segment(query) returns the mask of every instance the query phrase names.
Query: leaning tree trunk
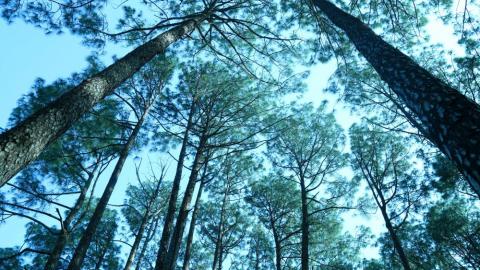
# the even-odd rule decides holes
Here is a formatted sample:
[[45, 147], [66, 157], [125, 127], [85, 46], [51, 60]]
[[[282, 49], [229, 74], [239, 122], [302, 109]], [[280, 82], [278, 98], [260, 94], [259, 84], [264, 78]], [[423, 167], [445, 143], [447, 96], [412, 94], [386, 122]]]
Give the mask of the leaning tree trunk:
[[148, 230], [146, 238], [140, 251], [139, 255], [137, 259], [137, 263], [135, 269], [136, 270], [140, 270], [141, 268], [141, 264], [143, 260], [145, 253], [149, 243], [152, 239], [155, 234], [158, 227], [159, 222], [159, 218], [155, 221], [156, 222], [151, 224]]
[[406, 255], [400, 240], [391, 222], [387, 212], [386, 207], [381, 207], [381, 212], [385, 222], [388, 231], [394, 246], [394, 247], [398, 254], [402, 265], [405, 270], [409, 270], [411, 269]]
[[148, 222], [151, 217], [150, 215], [151, 211], [156, 199], [158, 198], [158, 194], [160, 190], [161, 182], [162, 184], [161, 178], [157, 181], [154, 193], [151, 195], [147, 204], [144, 215], [143, 216], [133, 244], [130, 251], [127, 261], [124, 267], [124, 270], [129, 270], [133, 264], [133, 260], [135, 259], [136, 253], [139, 247], [145, 231]]
[[124, 270], [129, 270], [131, 267], [137, 251], [141, 241], [142, 240], [145, 229], [148, 222], [149, 215], [149, 211], [147, 210], [142, 218], [141, 223], [139, 229], [136, 234], [134, 242], [132, 246], [128, 257], [124, 267]]
[[196, 220], [198, 213], [202, 194], [205, 183], [205, 179], [207, 170], [207, 162], [205, 162], [202, 175], [201, 180], [194, 207], [191, 218], [188, 235], [187, 237], [185, 250], [183, 266], [182, 269], [185, 270], [189, 270], [189, 264], [191, 256], [191, 247], [193, 242], [193, 238], [195, 230]]
[[403, 102], [420, 120], [422, 126], [418, 129], [449, 158], [454, 161], [459, 169], [465, 176], [468, 182], [476, 193], [480, 196], [480, 106], [421, 67], [412, 59], [386, 42], [358, 19], [343, 11], [327, 0], [312, 0], [315, 5], [329, 18], [331, 22], [344, 31], [359, 51], [375, 69], [380, 76], [399, 97]]
[[129, 153], [134, 144], [135, 140], [152, 105], [151, 103], [145, 110], [135, 126], [120, 154], [119, 158], [103, 193], [88, 224], [88, 225], [82, 236], [77, 246], [67, 269], [70, 270], [80, 270], [88, 248], [99, 224], [109, 201]]
[[56, 270], [61, 255], [65, 247], [70, 236], [70, 224], [74, 218], [80, 210], [86, 197], [89, 188], [95, 176], [96, 167], [93, 172], [89, 173], [89, 175], [87, 180], [82, 188], [81, 192], [74, 206], [68, 214], [65, 219], [63, 223], [62, 230], [56, 241], [55, 245], [52, 251], [49, 256], [46, 264], [44, 270]]
[[155, 56], [162, 53], [170, 45], [193, 31], [196, 24], [205, 18], [200, 17], [196, 19], [190, 19], [179, 25], [159, 35], [153, 39], [138, 47], [116, 62], [95, 75], [87, 79], [71, 90], [64, 94], [11, 129], [0, 135], [0, 187], [3, 185], [30, 162], [36, 159], [46, 146], [64, 133], [69, 127], [98, 102], [113, 92], [115, 88], [129, 78], [144, 65]]
[[156, 260], [156, 269], [163, 269], [166, 263], [167, 254], [170, 241], [174, 218], [175, 214], [182, 175], [188, 142], [190, 129], [192, 128], [193, 122], [193, 116], [195, 112], [195, 102], [193, 99], [191, 106], [189, 114], [186, 128], [184, 133], [181, 147], [177, 164], [176, 171], [172, 185], [172, 189], [170, 194], [167, 212], [165, 219], [164, 225], [160, 242], [159, 249]]
[[201, 163], [200, 159], [203, 155], [203, 151], [205, 150], [206, 138], [203, 134], [200, 139], [199, 145], [196, 152], [192, 166], [192, 170], [189, 178], [185, 192], [179, 211], [175, 226], [170, 243], [166, 260], [164, 265], [156, 265], [156, 270], [170, 270], [174, 269], [178, 255], [189, 211], [189, 208], [191, 200], [192, 199], [198, 173], [200, 169]]

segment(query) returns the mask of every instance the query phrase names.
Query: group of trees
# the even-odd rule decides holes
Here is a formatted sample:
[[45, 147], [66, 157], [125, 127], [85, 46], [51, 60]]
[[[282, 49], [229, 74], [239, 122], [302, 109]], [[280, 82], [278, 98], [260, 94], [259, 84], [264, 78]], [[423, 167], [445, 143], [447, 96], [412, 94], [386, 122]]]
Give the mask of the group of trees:
[[[0, 269], [214, 269], [477, 269], [480, 264], [480, 161], [480, 109], [478, 99], [478, 24], [472, 13], [479, 7], [465, 1], [461, 19], [441, 14], [452, 8], [452, 1], [357, 1], [333, 3], [326, 0], [296, 1], [229, 0], [179, 1], [140, 1], [136, 2], [23, 0], [0, 2], [3, 19], [10, 21], [20, 19], [51, 32], [69, 31], [82, 37], [86, 45], [101, 51], [105, 42], [122, 43], [136, 48], [107, 67], [92, 55], [87, 70], [49, 84], [38, 78], [29, 94], [23, 96], [9, 118], [9, 129], [0, 134], [0, 222], [27, 221], [23, 246], [0, 247]], [[304, 74], [295, 73], [297, 66], [328, 61], [335, 56], [339, 64], [327, 90], [340, 95], [363, 120], [351, 126], [348, 137], [325, 102], [318, 106], [288, 101], [291, 96], [305, 91]], [[438, 16], [455, 27], [466, 54], [446, 65], [441, 49], [421, 46], [428, 13], [433, 7], [439, 10]], [[385, 232], [376, 239], [367, 228], [349, 225], [352, 215], [375, 215], [382, 220]], [[122, 205], [109, 204], [119, 180], [128, 184]], [[116, 14], [111, 5], [124, 8], [115, 33], [109, 27]], [[364, 249], [375, 243], [378, 248], [378, 259], [364, 259]], [[126, 169], [133, 172], [133, 180], [124, 177]]]

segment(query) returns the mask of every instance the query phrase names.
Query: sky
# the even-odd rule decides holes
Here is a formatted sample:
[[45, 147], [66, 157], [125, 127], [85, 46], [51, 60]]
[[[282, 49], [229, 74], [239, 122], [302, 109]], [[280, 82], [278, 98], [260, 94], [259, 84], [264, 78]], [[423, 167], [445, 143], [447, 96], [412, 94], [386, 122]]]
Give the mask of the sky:
[[[44, 78], [48, 84], [58, 78], [67, 77], [74, 72], [78, 72], [87, 66], [86, 57], [92, 52], [82, 45], [79, 38], [68, 34], [60, 35], [45, 35], [43, 31], [21, 22], [16, 22], [9, 25], [0, 20], [0, 69], [0, 80], [2, 84], [0, 90], [0, 128], [6, 128], [9, 114], [16, 105], [17, 100], [23, 95], [29, 92], [36, 78]], [[335, 97], [322, 91], [326, 87], [328, 78], [335, 69], [335, 63], [332, 61], [326, 64], [314, 66], [307, 81], [308, 90], [303, 97], [301, 101], [312, 102], [317, 105], [326, 98], [329, 102], [329, 109], [334, 110], [337, 120], [346, 131], [353, 122], [358, 121], [359, 117], [351, 114], [341, 103], [337, 103]], [[25, 221], [17, 218], [14, 223], [10, 221], [5, 224], [0, 224], [0, 247], [4, 247], [22, 244]], [[452, 29], [445, 27], [439, 21], [435, 21], [426, 27], [434, 43], [442, 43], [448, 49], [461, 53], [461, 51], [451, 37]], [[134, 175], [134, 168], [131, 157], [122, 175], [118, 186], [113, 195], [111, 203], [118, 204], [122, 203], [127, 181], [124, 179], [132, 179]], [[383, 224], [379, 217], [368, 219], [357, 216], [349, 216], [350, 227], [354, 230], [354, 225], [363, 224], [369, 226], [375, 234], [384, 231]], [[105, 50], [108, 54], [101, 56], [104, 63], [109, 64], [113, 55], [123, 56], [128, 50], [118, 45], [114, 46], [108, 45]], [[375, 257], [375, 249], [366, 251], [364, 256]], [[170, 170], [174, 167], [174, 163], [170, 164]], [[102, 184], [97, 190], [103, 190]], [[352, 174], [346, 171], [347, 176]], [[104, 175], [109, 175], [107, 171]]]

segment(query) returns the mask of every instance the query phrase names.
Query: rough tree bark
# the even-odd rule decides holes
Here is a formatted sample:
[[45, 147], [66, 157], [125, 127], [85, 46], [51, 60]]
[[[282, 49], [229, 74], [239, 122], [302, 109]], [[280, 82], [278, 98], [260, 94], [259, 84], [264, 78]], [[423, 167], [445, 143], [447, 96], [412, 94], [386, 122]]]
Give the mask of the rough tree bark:
[[103, 193], [87, 226], [77, 246], [67, 269], [70, 270], [80, 270], [88, 248], [99, 224], [109, 201], [129, 153], [134, 144], [135, 140], [150, 109], [153, 104], [149, 104], [136, 124], [132, 132], [122, 150], [121, 150], [119, 158]]
[[455, 163], [479, 197], [480, 194], [480, 106], [421, 67], [409, 57], [383, 40], [357, 18], [343, 11], [327, 0], [312, 0], [314, 4], [328, 17], [331, 22], [344, 31], [360, 53], [365, 57], [382, 78], [404, 103], [420, 120], [422, 127], [418, 129], [424, 132], [426, 137], [434, 144], [450, 159]]
[[207, 139], [204, 133], [200, 139], [194, 159], [192, 166], [192, 170], [188, 181], [184, 196], [181, 204], [176, 222], [169, 247], [166, 260], [164, 265], [156, 265], [155, 270], [171, 270], [175, 268], [178, 255], [186, 223], [190, 205], [199, 171], [202, 164], [201, 159], [207, 142], [206, 141]]
[[186, 156], [186, 151], [188, 146], [189, 134], [193, 124], [193, 116], [195, 112], [195, 103], [196, 102], [192, 101], [186, 128], [184, 133], [181, 147], [177, 164], [176, 171], [172, 185], [172, 189], [170, 194], [167, 212], [165, 219], [164, 225], [160, 242], [159, 249], [156, 260], [156, 269], [163, 269], [165, 266], [171, 235], [178, 197], [184, 164]]
[[156, 55], [161, 54], [170, 45], [193, 31], [196, 24], [203, 20], [203, 16], [197, 19], [191, 19], [161, 34], [135, 49], [119, 60], [102, 71], [84, 81], [74, 88], [32, 115], [11, 129], [0, 134], [0, 188], [4, 184], [29, 163], [37, 158], [46, 146], [60, 136], [76, 121], [84, 114], [90, 110], [94, 105], [105, 97], [113, 93], [114, 89], [131, 76]]

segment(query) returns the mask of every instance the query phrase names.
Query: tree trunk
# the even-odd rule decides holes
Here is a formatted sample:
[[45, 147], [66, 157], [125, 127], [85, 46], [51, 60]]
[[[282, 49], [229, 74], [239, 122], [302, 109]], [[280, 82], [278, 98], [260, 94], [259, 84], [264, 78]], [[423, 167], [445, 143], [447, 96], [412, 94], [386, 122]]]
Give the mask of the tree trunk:
[[193, 212], [191, 218], [188, 235], [187, 238], [184, 259], [183, 266], [182, 270], [189, 270], [189, 263], [191, 256], [191, 248], [193, 240], [194, 232], [195, 232], [196, 218], [198, 214], [203, 188], [205, 183], [206, 167], [207, 163], [205, 165], [201, 181], [197, 195], [195, 203]]
[[157, 254], [156, 263], [156, 269], [165, 269], [166, 260], [171, 236], [171, 232], [173, 225], [174, 217], [176, 210], [176, 208], [182, 175], [188, 142], [190, 129], [192, 128], [193, 122], [193, 116], [195, 112], [195, 103], [196, 102], [192, 101], [187, 124], [183, 137], [182, 143], [177, 164], [176, 171], [172, 185], [172, 190], [170, 194], [167, 212], [165, 219], [164, 225], [160, 242], [159, 250]]
[[99, 258], [98, 261], [97, 261], [94, 269], [96, 270], [100, 270], [102, 266], [103, 262], [105, 259], [105, 255], [106, 255], [108, 251], [111, 246], [111, 244], [113, 240], [115, 234], [113, 233], [111, 233], [109, 239], [108, 237], [107, 242], [105, 246], [101, 249], [101, 253]]
[[225, 213], [226, 205], [228, 194], [230, 190], [230, 183], [227, 183], [227, 188], [225, 189], [225, 193], [223, 198], [222, 203], [219, 221], [218, 232], [216, 241], [215, 245], [214, 258], [213, 263], [212, 270], [216, 269], [217, 262], [219, 266], [218, 269], [222, 268], [222, 257], [223, 243], [223, 234], [225, 217]]
[[301, 190], [302, 218], [301, 229], [302, 233], [301, 246], [301, 270], [309, 270], [309, 229], [308, 212], [308, 208], [307, 193], [305, 183], [302, 176], [300, 180]]
[[119, 158], [103, 193], [88, 224], [88, 225], [82, 236], [77, 246], [67, 269], [70, 270], [80, 270], [88, 248], [93, 237], [100, 222], [116, 184], [125, 162], [145, 119], [152, 105], [151, 103], [145, 110], [133, 130], [121, 152]]
[[274, 240], [275, 250], [275, 266], [276, 270], [282, 270], [281, 261], [282, 256], [281, 251], [282, 251], [281, 242], [282, 242], [278, 233], [272, 211], [273, 210], [269, 210], [269, 219], [270, 227], [271, 227]]
[[74, 218], [80, 210], [86, 197], [87, 192], [95, 176], [95, 172], [98, 166], [96, 166], [94, 170], [89, 175], [87, 180], [82, 188], [81, 192], [74, 206], [70, 211], [63, 222], [62, 231], [57, 239], [54, 247], [48, 258], [47, 262], [44, 269], [47, 270], [56, 270], [61, 255], [67, 243], [70, 236], [70, 224]]
[[118, 86], [131, 76], [156, 55], [163, 53], [168, 46], [193, 31], [196, 24], [202, 21], [205, 17], [200, 17], [196, 19], [191, 19], [159, 35], [153, 39], [138, 47], [116, 62], [95, 75], [84, 81], [74, 88], [46, 106], [33, 114], [11, 129], [0, 134], [0, 188], [4, 184], [29, 163], [37, 158], [46, 146], [59, 137], [75, 122], [98, 102], [106, 96], [110, 95]]
[[385, 221], [386, 226], [393, 243], [401, 262], [403, 267], [405, 270], [409, 270], [411, 269], [406, 255], [400, 240], [397, 235], [395, 229], [394, 229], [392, 224], [388, 215], [385, 207], [381, 207], [381, 212], [383, 217]]
[[344, 31], [359, 51], [403, 102], [420, 120], [422, 126], [419, 130], [448, 157], [455, 162], [460, 171], [465, 175], [467, 180], [475, 192], [480, 196], [480, 106], [421, 67], [410, 58], [383, 40], [366, 25], [356, 18], [338, 8], [327, 0], [313, 0], [314, 4], [329, 18], [331, 22]]
[[176, 262], [182, 239], [189, 211], [190, 204], [193, 194], [198, 174], [201, 164], [201, 158], [202, 158], [206, 142], [206, 138], [203, 134], [200, 139], [199, 145], [192, 165], [192, 169], [187, 185], [183, 199], [179, 211], [172, 237], [168, 250], [167, 258], [164, 265], [156, 265], [156, 270], [171, 270], [175, 268]]
[[140, 226], [138, 231], [135, 237], [135, 239], [124, 267], [124, 270], [129, 270], [132, 265], [138, 248], [142, 239], [149, 216], [149, 211], [147, 210], [142, 218]]
[[152, 239], [158, 227], [159, 221], [159, 219], [157, 219], [155, 223], [152, 223], [148, 230], [146, 239], [145, 239], [141, 250], [138, 257], [137, 262], [135, 269], [136, 270], [140, 270], [141, 268], [141, 263], [145, 254], [148, 244]]
[[282, 256], [281, 251], [281, 242], [278, 235], [274, 229], [274, 235], [275, 253], [275, 262], [276, 270], [282, 270], [281, 260]]
[[162, 182], [161, 178], [157, 181], [154, 193], [150, 196], [148, 202], [146, 206], [145, 212], [143, 216], [137, 233], [135, 237], [135, 239], [124, 267], [124, 270], [129, 270], [131, 267], [137, 251], [144, 234], [145, 229], [150, 218], [152, 218], [150, 215], [151, 211], [156, 199], [157, 199], [160, 188]]

